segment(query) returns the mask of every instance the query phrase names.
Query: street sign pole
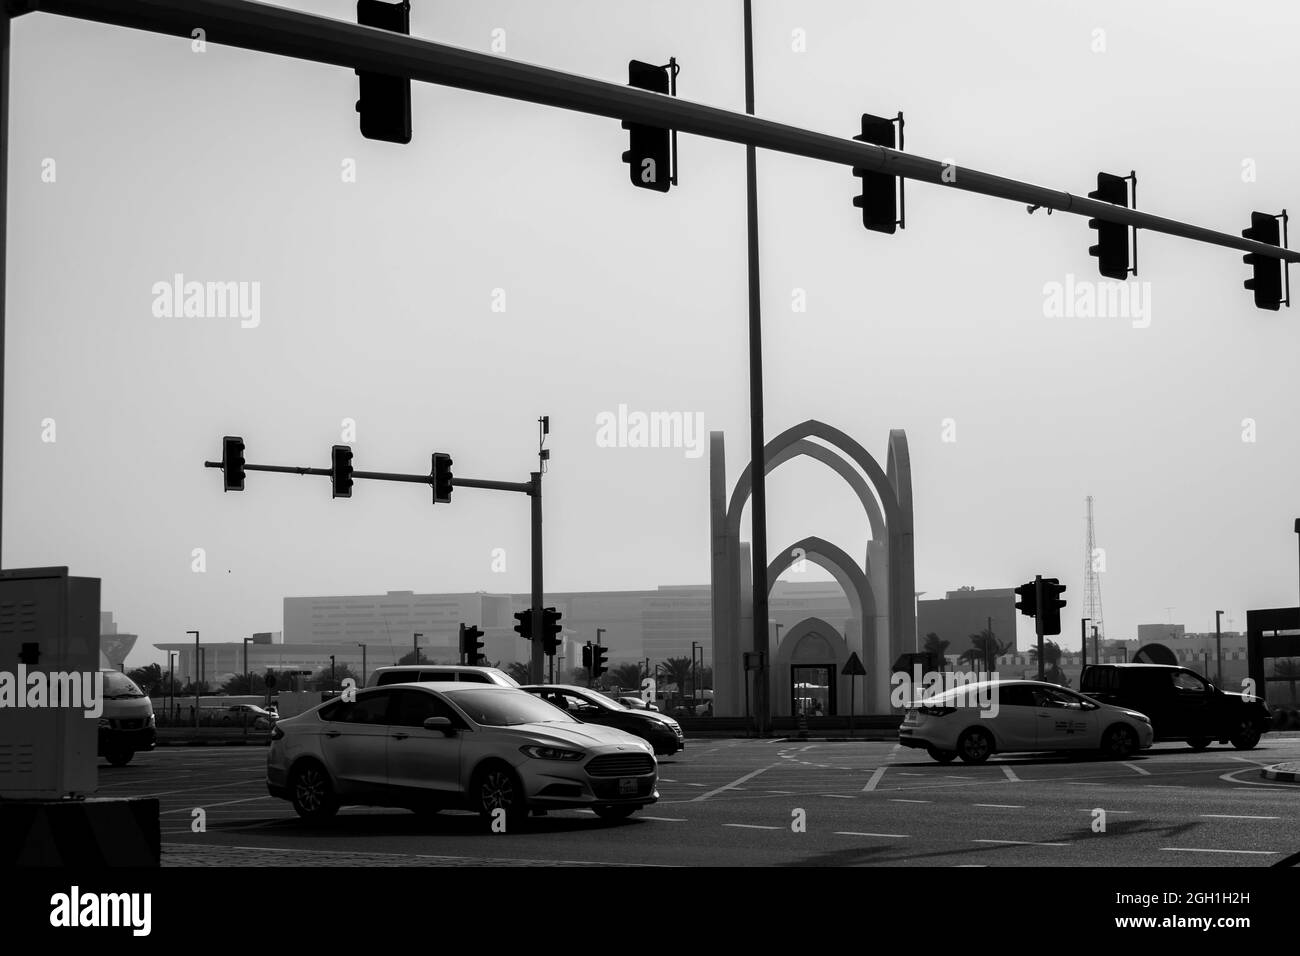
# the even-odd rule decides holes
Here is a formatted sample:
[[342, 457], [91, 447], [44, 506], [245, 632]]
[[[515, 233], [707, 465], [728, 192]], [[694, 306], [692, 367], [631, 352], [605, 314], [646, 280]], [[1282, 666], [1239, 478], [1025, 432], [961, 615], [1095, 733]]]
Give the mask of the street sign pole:
[[1043, 606], [1043, 599], [1042, 576], [1035, 574], [1035, 622], [1037, 639], [1038, 673], [1038, 680], [1042, 682], [1045, 678], [1044, 653]]

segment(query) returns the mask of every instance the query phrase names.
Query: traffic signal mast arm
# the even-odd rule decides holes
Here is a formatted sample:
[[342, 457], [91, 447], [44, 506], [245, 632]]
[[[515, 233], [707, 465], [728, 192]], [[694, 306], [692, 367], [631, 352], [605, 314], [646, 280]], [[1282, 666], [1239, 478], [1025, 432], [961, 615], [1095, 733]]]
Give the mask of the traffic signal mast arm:
[[26, 9], [133, 28], [190, 39], [196, 26], [204, 27], [209, 42], [494, 95], [783, 152], [1134, 227], [1298, 263], [1300, 253], [1274, 245], [972, 169], [948, 164], [884, 147], [812, 131], [724, 109], [370, 27], [247, 0], [25, 0]]
[[[533, 494], [533, 482], [514, 482], [460, 478], [452, 478], [452, 484], [456, 487], [460, 487], [508, 491]], [[392, 481], [432, 485], [434, 476], [355, 470], [351, 474], [352, 479], [366, 479]], [[330, 468], [246, 464], [242, 467], [248, 472], [254, 471], [332, 477], [333, 473]], [[204, 467], [222, 469], [223, 463], [219, 461], [204, 461]]]

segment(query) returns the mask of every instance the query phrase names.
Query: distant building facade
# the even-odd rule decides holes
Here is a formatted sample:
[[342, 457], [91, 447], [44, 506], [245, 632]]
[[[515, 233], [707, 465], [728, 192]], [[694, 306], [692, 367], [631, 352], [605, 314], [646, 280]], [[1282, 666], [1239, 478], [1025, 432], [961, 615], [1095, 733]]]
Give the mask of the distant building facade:
[[948, 641], [947, 654], [958, 656], [971, 646], [970, 637], [990, 627], [998, 640], [1009, 641], [1015, 647], [1016, 627], [1015, 593], [1013, 588], [992, 588], [988, 589], [963, 588], [946, 592], [945, 598], [917, 601], [917, 630], [920, 644], [923, 648], [928, 633], [936, 633], [940, 639]]

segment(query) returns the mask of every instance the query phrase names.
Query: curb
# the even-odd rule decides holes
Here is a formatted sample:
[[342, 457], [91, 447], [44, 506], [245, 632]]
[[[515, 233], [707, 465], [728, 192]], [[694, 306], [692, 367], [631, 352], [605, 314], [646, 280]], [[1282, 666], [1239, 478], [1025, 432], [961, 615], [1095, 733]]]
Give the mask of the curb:
[[1287, 764], [1279, 764], [1272, 767], [1261, 768], [1260, 775], [1265, 779], [1283, 782], [1300, 783], [1300, 770], [1281, 770], [1280, 767], [1287, 766]]

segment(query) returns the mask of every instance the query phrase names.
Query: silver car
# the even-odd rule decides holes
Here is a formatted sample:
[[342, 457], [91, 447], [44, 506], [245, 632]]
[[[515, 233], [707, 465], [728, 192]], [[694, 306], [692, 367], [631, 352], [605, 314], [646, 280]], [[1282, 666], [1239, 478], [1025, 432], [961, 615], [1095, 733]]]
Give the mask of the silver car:
[[444, 808], [470, 809], [487, 816], [503, 809], [510, 824], [519, 824], [531, 810], [589, 807], [605, 819], [620, 819], [657, 800], [657, 762], [649, 743], [620, 730], [580, 722], [558, 708], [522, 690], [486, 684], [443, 682], [398, 684], [359, 690], [354, 700], [334, 699], [295, 717], [279, 720], [272, 731], [267, 767], [268, 793], [292, 803], [298, 815], [312, 822], [327, 819], [345, 805], [393, 806], [431, 813]]

